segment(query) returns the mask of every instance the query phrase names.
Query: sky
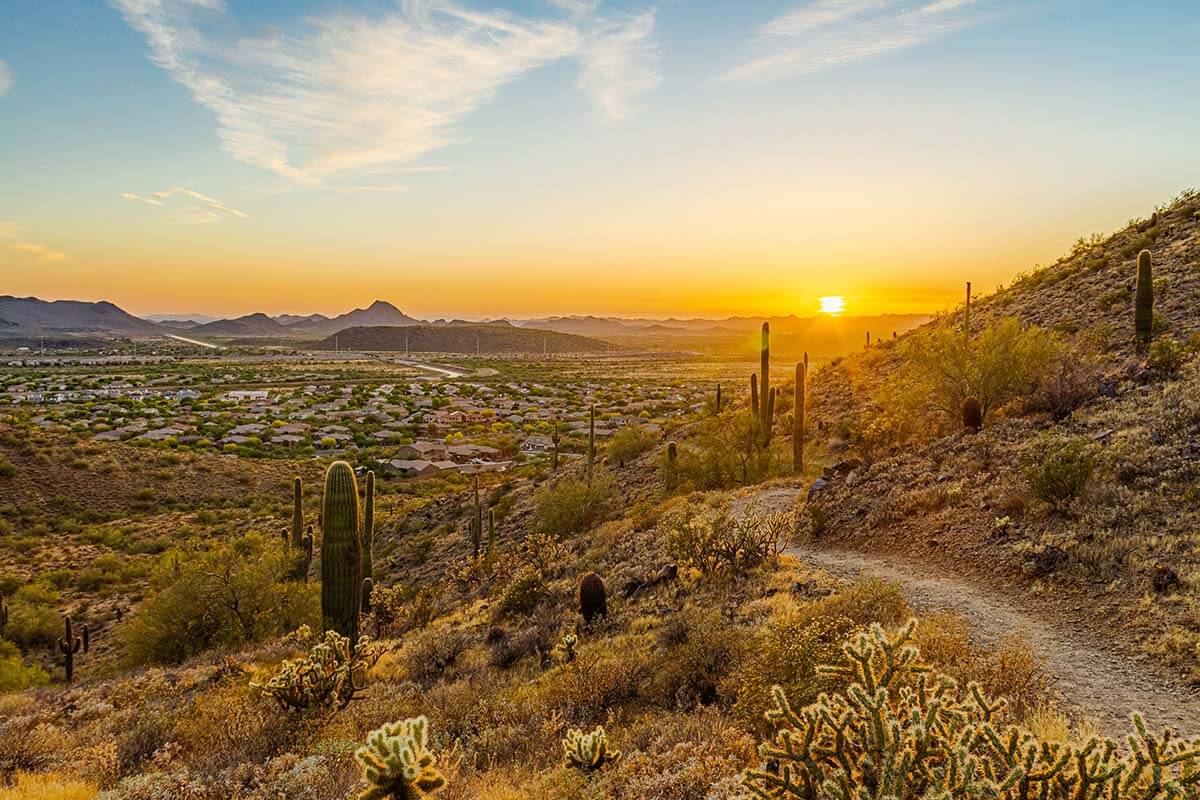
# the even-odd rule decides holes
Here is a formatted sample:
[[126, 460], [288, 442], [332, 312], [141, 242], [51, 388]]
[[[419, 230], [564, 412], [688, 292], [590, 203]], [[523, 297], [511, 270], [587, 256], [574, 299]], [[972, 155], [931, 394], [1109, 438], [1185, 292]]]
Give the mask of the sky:
[[1062, 254], [1081, 236], [1114, 230], [1200, 182], [1200, 5], [1192, 0], [663, 0], [479, 2], [475, 0], [1, 0], [0, 10], [0, 294], [112, 301], [135, 313], [338, 313], [382, 298], [417, 316], [497, 317], [587, 313], [643, 316], [816, 313], [822, 296], [844, 296], [849, 314], [937, 311], [958, 301], [967, 279], [984, 292]]

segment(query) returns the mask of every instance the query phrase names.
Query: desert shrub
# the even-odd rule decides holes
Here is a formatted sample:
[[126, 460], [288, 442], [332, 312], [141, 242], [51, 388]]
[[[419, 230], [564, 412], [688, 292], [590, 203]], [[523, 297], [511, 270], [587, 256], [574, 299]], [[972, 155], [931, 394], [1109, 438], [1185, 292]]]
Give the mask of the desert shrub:
[[968, 340], [960, 331], [947, 326], [941, 326], [922, 335], [911, 337], [905, 349], [907, 369], [905, 379], [921, 390], [910, 395], [916, 397], [924, 396], [930, 409], [942, 412], [952, 425], [959, 423], [962, 404], [967, 397], [974, 397], [979, 401], [984, 418], [992, 411], [1031, 392], [1062, 347], [1054, 334], [1035, 326], [1025, 327], [1015, 318], [1007, 318], [991, 324], [976, 336]]
[[801, 612], [811, 618], [826, 616], [844, 617], [861, 626], [873, 624], [895, 625], [907, 618], [911, 611], [899, 585], [878, 579], [870, 579], [854, 582], [837, 593], [822, 600]]
[[317, 587], [287, 580], [291, 566], [283, 550], [253, 534], [208, 551], [180, 558], [177, 575], [172, 562], [163, 565], [157, 580], [162, 589], [145, 600], [138, 614], [118, 630], [130, 664], [173, 663], [217, 646], [257, 641], [310, 623], [317, 624], [319, 609]]
[[744, 632], [725, 623], [717, 614], [691, 611], [671, 620], [659, 633], [659, 647], [647, 693], [648, 699], [667, 709], [687, 709], [714, 704], [731, 698], [724, 696], [728, 677], [739, 668], [747, 653], [748, 642]]
[[1081, 345], [1059, 349], [1051, 358], [1044, 371], [1036, 375], [1033, 389], [1025, 404], [1029, 411], [1047, 413], [1057, 421], [1061, 421], [1097, 395], [1099, 387], [1100, 369], [1095, 354]]
[[818, 666], [837, 661], [844, 642], [862, 627], [846, 617], [834, 615], [812, 618], [791, 614], [773, 621], [756, 645], [755, 654], [744, 667], [736, 671], [733, 682], [736, 695], [735, 711], [739, 720], [749, 728], [765, 733], [765, 715], [771, 704], [771, 687], [782, 686], [790, 699], [806, 704], [813, 702], [821, 692], [830, 691], [838, 685], [831, 677], [818, 672]]
[[418, 635], [407, 651], [404, 660], [405, 672], [409, 679], [423, 686], [433, 685], [459, 658], [470, 647], [470, 638], [465, 632], [448, 628], [439, 628], [424, 631]]
[[766, 446], [762, 426], [757, 417], [747, 408], [727, 410], [718, 417], [708, 417], [701, 421], [688, 443], [677, 450], [677, 475], [680, 488], [687, 490], [708, 490], [755, 483], [769, 476], [773, 462], [771, 448]]
[[611, 477], [597, 472], [589, 481], [573, 475], [560, 478], [539, 491], [534, 500], [534, 529], [541, 533], [561, 537], [566, 537], [585, 532], [608, 517], [615, 509], [619, 491]]
[[629, 425], [622, 428], [612, 435], [607, 444], [606, 451], [609, 461], [622, 465], [633, 461], [639, 456], [653, 448], [657, 440], [656, 436], [651, 432], [640, 426], [634, 425]]
[[44, 685], [49, 682], [49, 677], [43, 669], [36, 665], [26, 665], [22, 662], [20, 650], [10, 642], [0, 639], [0, 693], [36, 686]]
[[29, 773], [18, 773], [12, 785], [7, 787], [0, 786], [0, 800], [92, 800], [96, 795], [97, 790], [95, 786], [70, 776], [48, 773], [37, 774]]
[[1025, 461], [1024, 472], [1034, 496], [1061, 510], [1082, 493], [1097, 466], [1086, 441], [1052, 436], [1042, 436], [1035, 445], [1033, 452]]
[[743, 779], [756, 796], [766, 798], [887, 797], [899, 799], [988, 797], [1006, 800], [1030, 797], [1104, 797], [1114, 800], [1188, 797], [1200, 774], [1200, 743], [1150, 735], [1137, 714], [1127, 753], [1115, 742], [1095, 737], [1081, 748], [1040, 739], [1025, 731], [1000, 723], [996, 714], [1005, 701], [992, 701], [975, 683], [962, 690], [950, 676], [925, 671], [917, 648], [910, 644], [916, 620], [892, 637], [877, 625], [844, 648], [844, 662], [820, 670], [849, 684], [847, 691], [830, 694], [803, 708], [793, 707], [780, 687], [773, 690], [775, 706], [767, 715], [776, 728], [775, 737], [760, 748], [764, 769], [748, 771]]
[[32, 718], [16, 716], [6, 720], [0, 717], [0, 786], [14, 773], [43, 771], [61, 755], [62, 741], [62, 731], [48, 724], [35, 722]]
[[224, 686], [218, 691], [200, 695], [176, 725], [174, 741], [180, 746], [190, 768], [199, 772], [214, 773], [245, 763], [263, 763], [283, 749], [295, 746], [296, 732], [295, 720], [277, 706], [253, 701], [250, 687], [240, 683]]
[[1161, 338], [1156, 340], [1150, 345], [1147, 355], [1147, 366], [1159, 374], [1169, 377], [1174, 377], [1180, 372], [1190, 353], [1187, 345], [1170, 338]]
[[55, 644], [62, 633], [62, 620], [58, 613], [59, 592], [46, 581], [38, 581], [21, 586], [7, 603], [9, 607], [9, 619], [3, 633], [7, 638], [24, 647], [39, 646], [49, 647]]
[[712, 510], [690, 503], [663, 516], [658, 526], [665, 539], [667, 550], [672, 558], [706, 572], [726, 571], [732, 573], [741, 573], [777, 555], [785, 544], [794, 522], [787, 514], [764, 515], [752, 511], [736, 517], [727, 506]]
[[501, 616], [512, 615], [527, 615], [533, 612], [547, 592], [547, 588], [544, 577], [539, 569], [528, 564], [520, 569], [501, 593], [497, 602], [497, 613]]

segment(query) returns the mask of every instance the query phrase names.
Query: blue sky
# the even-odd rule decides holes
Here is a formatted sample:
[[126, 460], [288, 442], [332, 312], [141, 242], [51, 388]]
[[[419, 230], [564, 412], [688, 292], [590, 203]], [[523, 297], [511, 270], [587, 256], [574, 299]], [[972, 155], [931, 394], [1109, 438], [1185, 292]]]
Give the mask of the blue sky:
[[831, 0], [732, 3], [670, 0], [655, 5], [562, 0], [513, 3], [192, 0], [9, 0], [0, 11], [0, 259], [11, 293], [113, 300], [139, 311], [334, 311], [384, 296], [420, 314], [808, 312], [820, 294], [846, 294], [851, 310], [925, 310], [946, 304], [968, 277], [987, 288], [1060, 253], [1082, 234], [1110, 230], [1195, 184], [1200, 164], [1200, 5], [1192, 2], [1087, 2], [1079, 0]]

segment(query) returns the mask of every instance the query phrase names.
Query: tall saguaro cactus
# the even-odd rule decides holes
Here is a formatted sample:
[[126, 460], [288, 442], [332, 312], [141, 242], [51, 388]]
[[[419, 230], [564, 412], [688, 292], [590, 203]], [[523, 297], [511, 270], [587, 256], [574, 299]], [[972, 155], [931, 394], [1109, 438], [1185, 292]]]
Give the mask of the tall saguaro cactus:
[[67, 683], [73, 683], [74, 667], [74, 658], [83, 645], [83, 638], [74, 635], [72, 620], [69, 615], [64, 618], [64, 637], [59, 639], [57, 644], [59, 652], [63, 654], [64, 658], [65, 675]]
[[715, 412], [718, 416], [721, 412], [722, 400], [722, 388], [719, 382], [716, 386], [715, 408]]
[[1152, 337], [1153, 327], [1153, 314], [1154, 294], [1152, 276], [1151, 254], [1149, 250], [1143, 250], [1138, 254], [1137, 265], [1137, 273], [1134, 310], [1135, 333], [1138, 346], [1144, 348], [1148, 347]]
[[758, 378], [757, 373], [752, 373], [750, 379], [751, 400], [750, 403], [751, 410], [756, 419], [760, 416]]
[[761, 401], [761, 410], [759, 415], [766, 425], [770, 425], [770, 380], [769, 376], [770, 362], [770, 329], [769, 322], [764, 321], [761, 330], [761, 341], [760, 362], [761, 376], [759, 390]]
[[323, 630], [334, 630], [352, 642], [358, 642], [358, 626], [362, 597], [362, 546], [359, 503], [356, 479], [352, 468], [346, 461], [336, 461], [327, 468], [322, 501], [321, 588]]
[[970, 338], [970, 324], [971, 302], [971, 291], [972, 285], [969, 280], [966, 284], [966, 298], [964, 312], [964, 336]]
[[800, 476], [803, 472], [804, 444], [806, 367], [803, 362], [797, 362], [795, 370], [795, 375], [792, 440], [793, 456], [793, 469], [795, 474]]
[[596, 453], [595, 438], [595, 431], [596, 409], [595, 404], [590, 405], [589, 428], [589, 435], [587, 459], [587, 463], [589, 474], [594, 462]]
[[293, 481], [293, 516], [291, 528], [291, 537], [290, 544], [294, 547], [301, 547], [304, 532], [303, 499], [303, 483], [301, 478], [297, 476]]
[[362, 528], [362, 568], [360, 577], [363, 588], [362, 610], [369, 610], [370, 602], [370, 592], [369, 583], [373, 582], [373, 550], [375, 475], [374, 471], [368, 471], [366, 478], [366, 494], [364, 500], [364, 518]]

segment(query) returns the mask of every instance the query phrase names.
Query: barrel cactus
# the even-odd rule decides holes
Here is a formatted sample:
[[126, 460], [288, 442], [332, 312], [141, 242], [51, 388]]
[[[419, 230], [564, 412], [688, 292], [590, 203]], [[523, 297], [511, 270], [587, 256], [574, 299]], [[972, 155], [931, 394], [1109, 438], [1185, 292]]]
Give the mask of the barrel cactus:
[[596, 618], [607, 614], [607, 595], [606, 586], [602, 578], [597, 573], [593, 572], [584, 576], [580, 582], [578, 595], [580, 612], [586, 622], [590, 622]]
[[970, 396], [964, 400], [961, 407], [962, 419], [964, 427], [971, 432], [977, 432], [981, 429], [983, 422], [983, 416], [981, 404], [977, 398]]

